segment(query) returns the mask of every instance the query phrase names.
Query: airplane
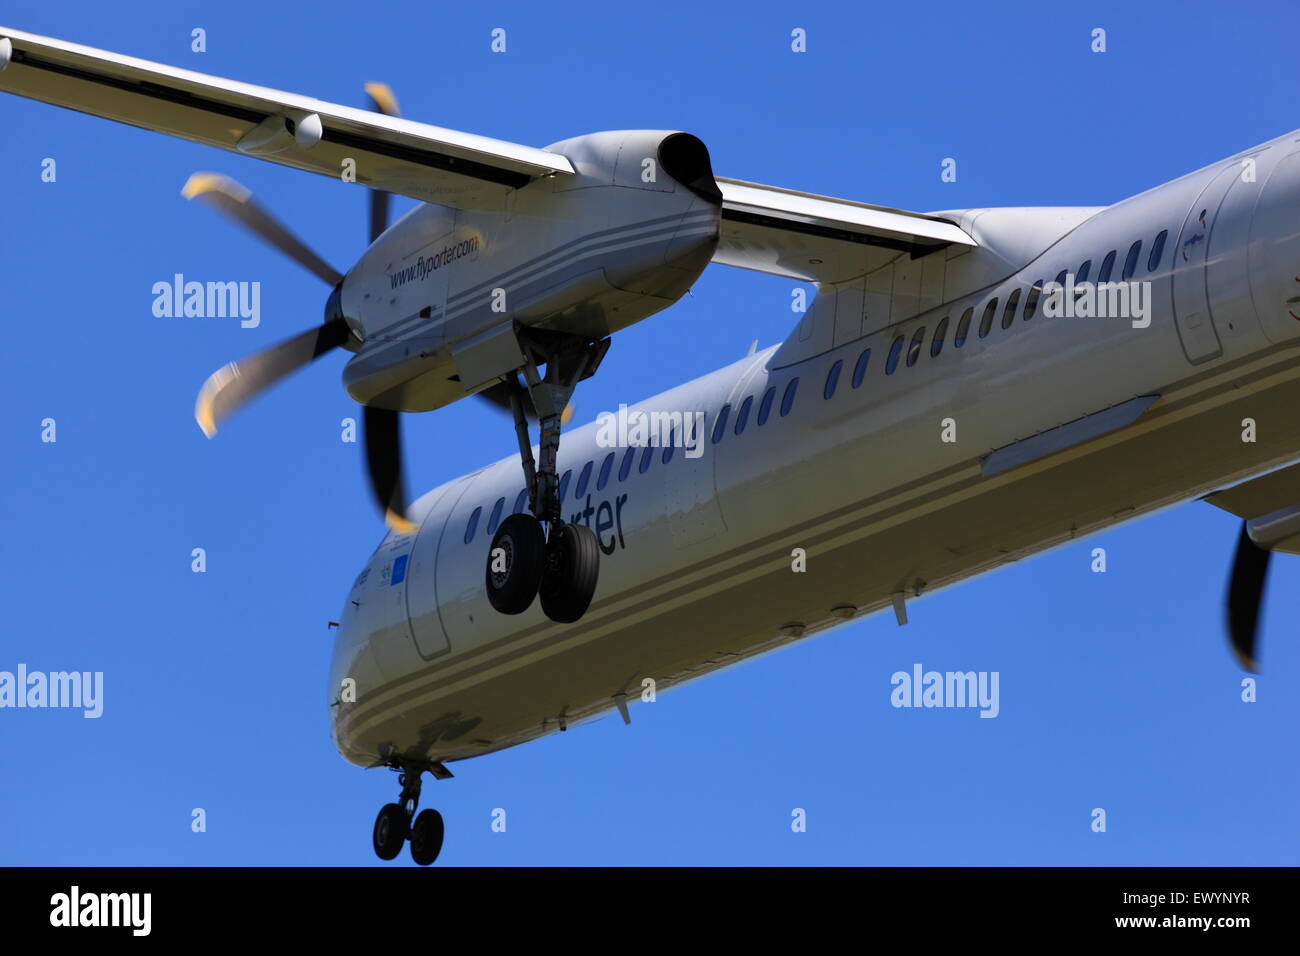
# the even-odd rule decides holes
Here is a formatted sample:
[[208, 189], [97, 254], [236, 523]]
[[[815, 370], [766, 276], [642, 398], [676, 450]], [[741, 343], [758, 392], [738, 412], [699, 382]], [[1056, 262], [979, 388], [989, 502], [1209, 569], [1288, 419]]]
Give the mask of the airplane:
[[[436, 809], [418, 811], [423, 773], [450, 778], [446, 764], [505, 749], [614, 711], [628, 724], [633, 700], [873, 612], [892, 609], [900, 625], [915, 597], [1176, 502], [1200, 498], [1242, 518], [1226, 601], [1230, 644], [1244, 668], [1255, 670], [1258, 617], [1271, 553], [1300, 551], [1300, 130], [1289, 133], [1110, 206], [963, 209], [924, 214], [714, 176], [704, 141], [683, 131], [603, 131], [536, 149], [402, 119], [390, 89], [369, 84], [372, 110], [349, 108], [0, 27], [0, 90], [369, 187], [371, 243], [346, 274], [334, 270], [227, 177], [192, 176], [183, 193], [208, 202], [327, 282], [323, 324], [215, 373], [200, 391], [195, 415], [206, 434], [271, 384], [336, 348], [352, 352], [342, 375], [347, 392], [363, 406], [367, 469], [388, 529], [350, 588], [336, 633], [327, 694], [335, 746], [350, 763], [398, 771], [401, 795], [380, 810], [371, 832], [375, 853], [393, 860], [408, 842], [415, 863], [432, 864], [444, 843], [444, 821]], [[787, 277], [817, 290], [786, 340], [638, 404], [560, 435], [576, 386], [597, 372], [615, 333], [674, 304], [711, 262]], [[400, 413], [434, 410], [474, 394], [510, 411], [520, 451], [406, 502], [400, 454]], [[390, 227], [388, 193], [421, 202]]]

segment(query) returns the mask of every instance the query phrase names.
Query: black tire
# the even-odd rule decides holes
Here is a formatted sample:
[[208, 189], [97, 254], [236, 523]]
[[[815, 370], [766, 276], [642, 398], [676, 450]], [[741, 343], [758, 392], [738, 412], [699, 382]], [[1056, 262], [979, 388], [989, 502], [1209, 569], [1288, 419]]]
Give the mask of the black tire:
[[546, 567], [539, 589], [543, 611], [551, 620], [561, 623], [574, 623], [582, 617], [590, 605], [598, 581], [600, 549], [597, 535], [586, 525], [564, 524], [555, 530], [548, 545]]
[[[485, 586], [489, 601], [495, 610], [503, 614], [516, 615], [528, 610], [537, 594], [545, 565], [546, 543], [540, 522], [534, 516], [523, 514], [512, 514], [504, 520], [494, 535], [489, 549], [485, 571]], [[493, 565], [498, 548], [502, 549], [505, 568], [504, 572], [494, 572]]]
[[407, 837], [408, 825], [408, 817], [405, 811], [399, 804], [391, 803], [382, 807], [375, 821], [372, 836], [374, 850], [381, 859], [392, 860], [399, 854]]
[[426, 809], [418, 814], [410, 834], [411, 856], [418, 865], [428, 866], [436, 860], [442, 847], [444, 838], [444, 822], [440, 813], [433, 809]]

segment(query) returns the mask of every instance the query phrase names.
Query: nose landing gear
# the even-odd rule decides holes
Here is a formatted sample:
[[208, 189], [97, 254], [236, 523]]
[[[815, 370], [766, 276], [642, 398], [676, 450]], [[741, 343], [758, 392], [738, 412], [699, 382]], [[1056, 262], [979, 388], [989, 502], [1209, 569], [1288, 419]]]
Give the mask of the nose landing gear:
[[435, 809], [427, 809], [420, 812], [410, 832], [411, 856], [418, 865], [425, 866], [432, 864], [437, 858], [442, 847], [444, 836], [444, 823], [441, 814]]
[[379, 812], [372, 831], [372, 844], [377, 855], [384, 860], [393, 860], [398, 854], [409, 839], [413, 861], [422, 866], [431, 865], [437, 858], [442, 847], [445, 829], [442, 815], [436, 810], [428, 808], [415, 817], [421, 789], [421, 776], [425, 767], [407, 763], [400, 765], [399, 782], [403, 788], [398, 802], [386, 804]]
[[398, 855], [407, 838], [408, 826], [408, 817], [403, 807], [395, 803], [390, 803], [381, 808], [374, 824], [372, 835], [373, 846], [376, 853], [382, 860], [392, 860]]
[[[494, 536], [487, 557], [485, 588], [493, 608], [503, 614], [522, 614], [539, 594], [544, 613], [559, 624], [579, 621], [588, 609], [598, 581], [600, 547], [594, 531], [583, 525], [562, 523], [557, 466], [562, 412], [578, 382], [592, 374], [608, 349], [609, 339], [594, 343], [560, 339], [549, 347], [532, 340], [524, 343], [527, 363], [521, 370], [526, 384], [521, 386], [513, 374], [507, 383], [532, 515], [514, 514], [504, 520]], [[534, 461], [524, 403], [527, 396], [540, 421], [539, 465]], [[547, 366], [544, 378], [538, 371], [539, 362]]]

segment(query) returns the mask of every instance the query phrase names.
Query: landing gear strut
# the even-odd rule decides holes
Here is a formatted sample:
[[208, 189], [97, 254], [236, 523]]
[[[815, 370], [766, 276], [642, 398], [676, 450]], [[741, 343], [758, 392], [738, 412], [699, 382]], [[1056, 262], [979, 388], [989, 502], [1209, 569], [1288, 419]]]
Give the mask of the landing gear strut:
[[[490, 603], [499, 613], [518, 614], [528, 609], [540, 593], [543, 612], [554, 621], [571, 624], [581, 618], [589, 606], [598, 580], [600, 548], [594, 532], [587, 526], [562, 522], [557, 463], [563, 412], [578, 382], [595, 372], [609, 345], [608, 339], [593, 343], [567, 336], [550, 335], [543, 339], [532, 333], [528, 338], [520, 337], [527, 363], [520, 369], [525, 384], [512, 375], [508, 383], [531, 515], [514, 514], [503, 521], [492, 540], [487, 559], [486, 589]], [[539, 462], [534, 461], [525, 402], [530, 401], [540, 423]], [[544, 377], [538, 370], [542, 363], [546, 367]]]
[[438, 810], [427, 809], [415, 815], [421, 790], [421, 777], [425, 767], [410, 762], [395, 765], [401, 772], [399, 779], [402, 789], [398, 802], [386, 804], [379, 812], [373, 828], [372, 839], [374, 850], [381, 859], [392, 861], [399, 853], [409, 839], [412, 857], [417, 864], [427, 866], [436, 860], [442, 847], [444, 835], [444, 822]]

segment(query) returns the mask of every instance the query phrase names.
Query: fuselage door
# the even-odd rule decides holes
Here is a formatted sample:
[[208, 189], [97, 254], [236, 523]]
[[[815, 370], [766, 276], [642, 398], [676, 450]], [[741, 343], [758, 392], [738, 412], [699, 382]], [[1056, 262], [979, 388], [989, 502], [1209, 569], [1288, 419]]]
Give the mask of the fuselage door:
[[1230, 166], [1219, 173], [1201, 193], [1189, 211], [1173, 252], [1172, 287], [1175, 318], [1184, 353], [1193, 365], [1218, 357], [1222, 349], [1210, 312], [1206, 280], [1206, 267], [1211, 231], [1224, 198], [1240, 171], [1237, 166]]
[[470, 483], [462, 479], [444, 486], [430, 506], [411, 549], [405, 584], [402, 591], [403, 605], [402, 610], [409, 627], [411, 637], [421, 658], [428, 660], [446, 653], [451, 649], [439, 612], [437, 586], [437, 561], [440, 541], [447, 521], [448, 514]]

